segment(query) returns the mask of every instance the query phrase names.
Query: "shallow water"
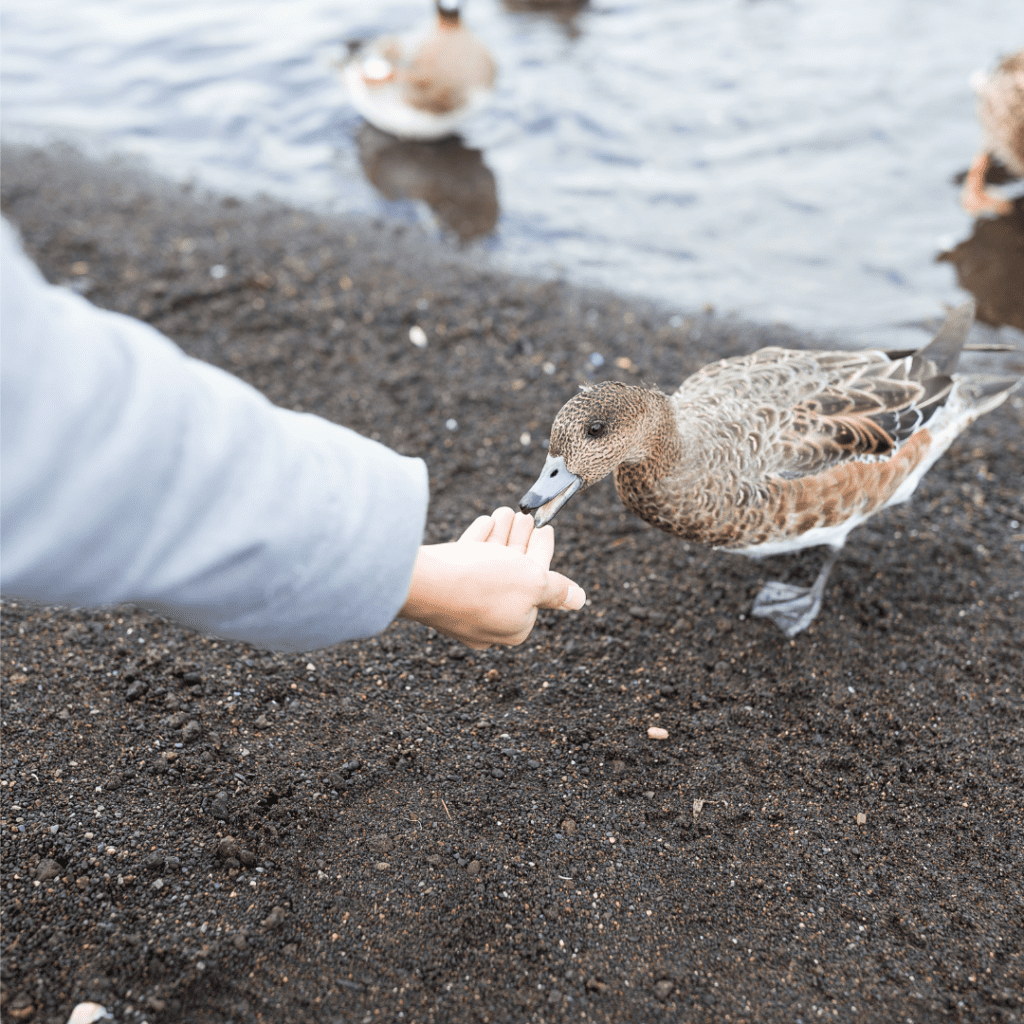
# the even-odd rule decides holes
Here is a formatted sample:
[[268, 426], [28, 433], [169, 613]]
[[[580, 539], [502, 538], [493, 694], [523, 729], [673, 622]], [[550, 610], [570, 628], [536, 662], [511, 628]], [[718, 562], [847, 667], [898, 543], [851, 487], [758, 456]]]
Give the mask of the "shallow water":
[[687, 309], [707, 304], [761, 321], [782, 321], [859, 342], [897, 342], [910, 325], [963, 298], [952, 268], [934, 257], [972, 232], [951, 178], [967, 166], [980, 139], [969, 75], [1024, 42], [1024, 7], [1019, 0], [814, 2], [807, 0], [656, 0], [584, 5], [574, 17], [529, 11], [530, 1], [469, 0], [465, 20], [493, 51], [502, 71], [493, 103], [466, 126], [465, 147], [402, 146], [366, 128], [347, 102], [335, 69], [348, 40], [403, 29], [425, 19], [426, 2], [264, 0], [259, 6], [186, 0], [6, 0], [3, 18], [3, 134], [12, 139], [72, 138], [90, 153], [141, 153], [160, 171], [242, 194], [263, 190], [313, 208], [361, 211], [424, 223], [444, 245], [458, 245], [452, 227], [497, 266], [641, 293]]

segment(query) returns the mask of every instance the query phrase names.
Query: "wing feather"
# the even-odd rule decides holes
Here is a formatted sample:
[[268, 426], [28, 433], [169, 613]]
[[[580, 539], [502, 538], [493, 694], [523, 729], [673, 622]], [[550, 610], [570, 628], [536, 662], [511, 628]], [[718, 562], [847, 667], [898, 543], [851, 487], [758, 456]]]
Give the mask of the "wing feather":
[[932, 342], [917, 351], [804, 352], [773, 348], [712, 364], [686, 380], [675, 398], [681, 407], [702, 403], [736, 408], [736, 422], [757, 437], [761, 472], [792, 479], [814, 475], [846, 462], [883, 460], [891, 457], [944, 406], [954, 391], [953, 371], [974, 315], [972, 302], [952, 312]]

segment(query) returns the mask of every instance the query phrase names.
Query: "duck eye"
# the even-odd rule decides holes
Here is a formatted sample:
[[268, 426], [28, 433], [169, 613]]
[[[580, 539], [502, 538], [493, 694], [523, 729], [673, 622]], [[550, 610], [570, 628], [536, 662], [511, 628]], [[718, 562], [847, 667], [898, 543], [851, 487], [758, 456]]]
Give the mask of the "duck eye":
[[593, 421], [587, 428], [587, 435], [594, 438], [602, 436], [605, 433], [607, 426], [603, 421]]

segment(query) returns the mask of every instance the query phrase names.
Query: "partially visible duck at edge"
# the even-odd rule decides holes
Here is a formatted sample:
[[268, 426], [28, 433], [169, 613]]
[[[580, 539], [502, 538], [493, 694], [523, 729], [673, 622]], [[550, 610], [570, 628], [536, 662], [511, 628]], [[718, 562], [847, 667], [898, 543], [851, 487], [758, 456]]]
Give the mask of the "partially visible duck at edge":
[[455, 134], [463, 121], [485, 101], [496, 79], [496, 66], [487, 49], [461, 21], [459, 0], [436, 0], [436, 21], [426, 33], [407, 37], [387, 37], [376, 40], [354, 53], [342, 66], [342, 74], [351, 101], [359, 113], [376, 128], [406, 140], [433, 141]]
[[985, 178], [993, 154], [1017, 177], [1024, 177], [1024, 49], [1004, 58], [994, 73], [987, 75], [980, 73], [973, 80], [979, 97], [978, 116], [986, 136], [983, 148], [975, 157], [968, 172], [961, 196], [961, 202], [965, 210], [974, 216], [985, 214], [1008, 215], [1013, 204], [985, 190]]
[[973, 421], [1001, 404], [1021, 380], [954, 374], [975, 311], [972, 301], [951, 312], [935, 338], [920, 351], [799, 351], [773, 347], [710, 364], [688, 378], [673, 396], [613, 381], [585, 387], [559, 410], [552, 427], [548, 453], [541, 475], [519, 505], [524, 512], [533, 512], [538, 526], [546, 524], [573, 495], [611, 473], [623, 505], [642, 519], [681, 538], [757, 558], [822, 545], [830, 549], [820, 574], [809, 589], [771, 581], [759, 593], [751, 614], [773, 620], [789, 638], [804, 630], [819, 613], [828, 576], [850, 531], [882, 509], [909, 499], [926, 471]]

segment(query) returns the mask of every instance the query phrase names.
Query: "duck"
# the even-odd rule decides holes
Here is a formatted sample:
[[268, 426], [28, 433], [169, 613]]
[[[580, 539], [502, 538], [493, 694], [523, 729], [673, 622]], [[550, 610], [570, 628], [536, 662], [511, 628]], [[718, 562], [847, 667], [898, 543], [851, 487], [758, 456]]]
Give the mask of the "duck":
[[823, 567], [810, 588], [770, 581], [757, 596], [751, 614], [771, 620], [790, 638], [807, 628], [820, 612], [827, 581], [849, 533], [876, 513], [910, 498], [925, 473], [971, 423], [1003, 402], [1021, 380], [956, 374], [955, 370], [975, 313], [971, 300], [951, 312], [931, 342], [918, 350], [805, 351], [773, 347], [711, 363], [687, 378], [673, 395], [612, 380], [584, 387], [556, 413], [542, 473], [520, 502], [521, 511], [533, 514], [537, 527], [547, 524], [574, 495], [611, 474], [625, 508], [650, 524], [680, 538], [756, 558], [823, 546], [828, 550]]
[[404, 37], [383, 37], [356, 51], [342, 66], [342, 76], [353, 106], [372, 126], [406, 141], [435, 141], [456, 134], [462, 123], [485, 102], [496, 80], [496, 64], [485, 46], [462, 22], [459, 0], [436, 0], [436, 18], [427, 32]]
[[961, 195], [961, 203], [965, 211], [976, 217], [987, 214], [1003, 216], [1012, 213], [1012, 203], [985, 190], [985, 179], [993, 154], [1015, 176], [1024, 178], [1024, 49], [1003, 58], [995, 72], [990, 75], [980, 73], [973, 79], [979, 98], [978, 115], [986, 136], [984, 146], [975, 157], [968, 171]]

